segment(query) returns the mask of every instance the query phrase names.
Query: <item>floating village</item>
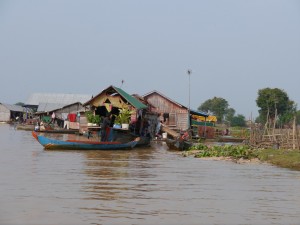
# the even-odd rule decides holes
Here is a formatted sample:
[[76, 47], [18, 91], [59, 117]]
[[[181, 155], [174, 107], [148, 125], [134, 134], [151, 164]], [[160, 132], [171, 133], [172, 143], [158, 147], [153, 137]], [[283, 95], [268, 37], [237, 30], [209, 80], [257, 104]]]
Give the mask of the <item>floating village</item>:
[[[149, 146], [152, 141], [165, 141], [170, 149], [187, 150], [197, 143], [202, 142], [210, 143], [215, 142], [243, 143], [257, 147], [274, 148], [288, 148], [299, 149], [298, 134], [296, 127], [283, 131], [273, 128], [271, 124], [267, 124], [263, 127], [250, 124], [247, 129], [234, 133], [234, 130], [229, 130], [225, 127], [216, 127], [217, 118], [213, 115], [191, 109], [173, 100], [161, 93], [153, 91], [144, 95], [130, 94], [115, 86], [109, 86], [95, 96], [72, 94], [51, 94], [35, 93], [30, 96], [23, 106], [4, 104], [0, 104], [0, 122], [14, 123], [16, 130], [31, 130], [34, 138], [46, 149], [69, 149], [96, 150], [129, 149], [141, 146]], [[76, 134], [70, 139], [64, 140], [48, 138], [46, 133]]]

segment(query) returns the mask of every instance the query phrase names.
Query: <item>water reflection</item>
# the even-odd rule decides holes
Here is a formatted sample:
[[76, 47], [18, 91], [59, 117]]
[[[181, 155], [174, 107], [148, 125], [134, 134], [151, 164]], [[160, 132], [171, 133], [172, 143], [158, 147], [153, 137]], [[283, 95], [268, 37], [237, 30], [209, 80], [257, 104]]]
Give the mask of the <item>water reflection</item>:
[[183, 157], [177, 152], [168, 150], [165, 144], [160, 142], [154, 143], [151, 148], [126, 151], [45, 151], [31, 136], [30, 132], [13, 130], [8, 126], [1, 126], [0, 131], [1, 154], [0, 161], [0, 193], [1, 197], [0, 214], [0, 224], [150, 224], [299, 224], [300, 218], [300, 173], [263, 164], [238, 164], [222, 161], [210, 161], [187, 157]]
[[92, 199], [104, 200], [108, 200], [124, 198], [121, 194], [127, 192], [141, 189], [143, 187], [135, 187], [138, 186], [144, 186], [138, 184], [133, 186], [126, 183], [130, 180], [133, 180], [141, 178], [145, 179], [153, 176], [150, 172], [149, 167], [154, 166], [147, 163], [147, 161], [152, 159], [151, 153], [154, 148], [148, 148], [146, 149], [137, 149], [126, 151], [89, 151], [84, 154], [87, 160], [85, 162], [86, 166], [84, 171], [90, 179], [86, 183], [83, 190], [89, 194]]

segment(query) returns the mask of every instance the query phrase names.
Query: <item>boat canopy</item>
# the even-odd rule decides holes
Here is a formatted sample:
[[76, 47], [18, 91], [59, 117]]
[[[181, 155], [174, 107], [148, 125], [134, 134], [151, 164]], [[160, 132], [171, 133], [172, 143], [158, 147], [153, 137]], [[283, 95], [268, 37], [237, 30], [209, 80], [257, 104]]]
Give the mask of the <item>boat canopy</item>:
[[209, 115], [207, 113], [193, 110], [190, 110], [190, 114], [204, 117], [208, 117]]

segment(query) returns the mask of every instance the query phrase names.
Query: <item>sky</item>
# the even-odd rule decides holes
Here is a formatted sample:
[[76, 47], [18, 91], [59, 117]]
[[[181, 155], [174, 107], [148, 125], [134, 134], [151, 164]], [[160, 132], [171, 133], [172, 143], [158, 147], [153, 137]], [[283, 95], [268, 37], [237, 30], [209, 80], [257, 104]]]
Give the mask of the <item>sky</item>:
[[[214, 97], [220, 97], [228, 101], [230, 107], [235, 109], [236, 113], [244, 115], [247, 119], [259, 115], [256, 103], [259, 88], [278, 88], [284, 90], [293, 101], [300, 106], [300, 0], [294, 0], [172, 0], [48, 0], [0, 0], [0, 102], [12, 104], [19, 102], [25, 102], [31, 93], [60, 93], [96, 95], [109, 86], [114, 85], [131, 94], [144, 95], [155, 90], [177, 102], [196, 110], [203, 102]], [[191, 74], [186, 73], [191, 69]]]

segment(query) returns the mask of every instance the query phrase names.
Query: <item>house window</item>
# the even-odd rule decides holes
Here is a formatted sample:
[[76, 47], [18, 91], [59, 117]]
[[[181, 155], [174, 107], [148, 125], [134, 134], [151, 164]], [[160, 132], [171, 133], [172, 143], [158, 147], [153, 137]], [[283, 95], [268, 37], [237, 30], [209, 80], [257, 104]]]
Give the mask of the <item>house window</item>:
[[176, 126], [176, 120], [177, 122], [176, 113], [169, 113], [168, 124], [170, 126]]

